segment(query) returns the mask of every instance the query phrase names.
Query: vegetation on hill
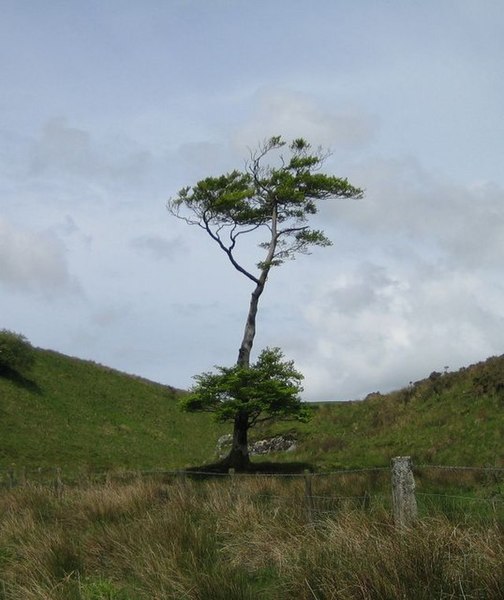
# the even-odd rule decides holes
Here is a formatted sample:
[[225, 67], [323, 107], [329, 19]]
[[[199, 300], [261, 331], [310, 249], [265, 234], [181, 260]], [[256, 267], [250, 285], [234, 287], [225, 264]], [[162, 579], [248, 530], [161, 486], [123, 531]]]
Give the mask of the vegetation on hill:
[[[83, 471], [134, 469], [179, 469], [215, 462], [217, 437], [229, 432], [229, 426], [215, 423], [209, 414], [186, 414], [179, 408], [182, 391], [118, 372], [91, 362], [68, 357], [51, 351], [35, 349], [35, 362], [28, 375], [5, 370], [0, 376], [0, 469], [15, 468], [61, 467], [67, 474]], [[364, 401], [333, 403], [314, 405], [314, 418], [308, 423], [278, 423], [254, 431], [256, 440], [283, 432], [291, 434], [298, 440], [296, 451], [253, 458], [253, 462], [298, 463], [320, 470], [338, 468], [387, 465], [393, 456], [409, 454], [416, 464], [435, 464], [475, 466], [504, 466], [504, 356], [499, 356], [452, 373], [434, 373], [426, 379], [389, 394], [372, 394]]]
[[50, 351], [36, 349], [35, 362], [29, 375], [22, 376], [14, 372], [3, 373], [0, 377], [0, 467], [5, 469], [12, 466], [31, 468], [59, 466], [67, 472], [92, 471], [103, 469], [175, 469], [201, 463], [213, 456], [216, 438], [224, 432], [223, 427], [212, 422], [208, 415], [188, 415], [180, 411], [178, 405], [182, 392], [173, 388], [121, 373], [94, 363], [70, 357]]
[[27, 339], [23, 335], [4, 329], [0, 330], [0, 374], [14, 373], [22, 374], [30, 371], [34, 364], [35, 356], [33, 348]]
[[[393, 456], [410, 455], [416, 464], [436, 464], [474, 466], [504, 466], [504, 354], [453, 372], [442, 373], [434, 372], [427, 378], [388, 394], [372, 393], [364, 401], [319, 404], [314, 420], [308, 423], [297, 425], [295, 433], [300, 439], [299, 450], [291, 456], [298, 460], [312, 462], [320, 468], [331, 468], [387, 465]], [[270, 430], [271, 435], [289, 431], [283, 424]]]

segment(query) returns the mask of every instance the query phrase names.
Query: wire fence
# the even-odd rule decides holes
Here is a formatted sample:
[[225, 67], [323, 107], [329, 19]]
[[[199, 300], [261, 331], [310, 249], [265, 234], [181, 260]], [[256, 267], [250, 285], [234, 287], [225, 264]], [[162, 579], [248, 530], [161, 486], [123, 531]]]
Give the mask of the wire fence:
[[385, 510], [392, 512], [400, 521], [401, 503], [406, 501], [403, 488], [411, 487], [409, 501], [414, 503], [413, 518], [442, 514], [455, 522], [490, 522], [504, 525], [504, 467], [447, 466], [443, 465], [420, 465], [411, 467], [409, 484], [395, 481], [391, 467], [372, 467], [315, 472], [291, 473], [256, 473], [214, 472], [190, 470], [137, 470], [84, 472], [73, 476], [64, 475], [59, 467], [31, 469], [18, 468], [0, 469], [0, 488], [7, 489], [34, 485], [51, 486], [58, 494], [70, 487], [125, 484], [138, 481], [154, 481], [164, 486], [183, 481], [196, 484], [210, 481], [233, 490], [235, 494], [246, 493], [264, 506], [302, 509], [311, 521], [351, 510], [362, 510], [366, 511]]

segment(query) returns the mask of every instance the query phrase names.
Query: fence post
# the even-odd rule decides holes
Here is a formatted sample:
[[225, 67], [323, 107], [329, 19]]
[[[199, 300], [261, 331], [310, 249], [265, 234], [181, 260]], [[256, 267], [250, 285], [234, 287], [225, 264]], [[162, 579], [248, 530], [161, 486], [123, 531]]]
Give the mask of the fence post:
[[312, 473], [307, 469], [304, 470], [305, 492], [305, 502], [307, 514], [307, 518], [310, 523], [313, 522], [314, 505], [314, 501], [312, 487]]
[[412, 462], [411, 457], [396, 457], [392, 459], [392, 498], [394, 522], [397, 526], [406, 527], [412, 525], [417, 518], [417, 506], [415, 494], [415, 483], [412, 468]]
[[55, 467], [54, 472], [54, 489], [57, 496], [59, 497], [62, 495], [63, 489], [63, 484], [61, 476], [61, 468], [59, 467]]

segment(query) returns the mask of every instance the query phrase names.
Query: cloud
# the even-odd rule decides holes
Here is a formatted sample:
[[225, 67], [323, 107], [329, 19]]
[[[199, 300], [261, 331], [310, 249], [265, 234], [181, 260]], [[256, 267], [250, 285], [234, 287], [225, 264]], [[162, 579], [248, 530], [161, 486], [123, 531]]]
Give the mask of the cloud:
[[131, 246], [135, 249], [148, 254], [159, 260], [173, 257], [175, 255], [183, 251], [185, 244], [180, 238], [175, 238], [167, 239], [160, 236], [150, 235], [145, 235], [133, 238], [131, 241]]
[[46, 294], [63, 291], [76, 290], [76, 284], [70, 275], [67, 266], [65, 249], [59, 240], [51, 233], [39, 232], [15, 227], [5, 219], [0, 216], [0, 282], [8, 288], [16, 290], [42, 292]]
[[434, 255], [439, 259], [469, 267], [498, 266], [504, 251], [504, 212], [502, 208], [504, 200], [504, 189], [495, 183], [483, 181], [468, 184], [454, 183], [422, 167], [418, 161], [410, 158], [398, 159], [375, 158], [359, 165], [352, 165], [347, 171], [350, 181], [366, 190], [364, 200], [357, 202], [329, 203], [321, 208], [325, 218], [335, 223], [345, 222], [345, 226], [372, 238], [380, 248], [400, 247], [407, 252], [414, 248], [426, 257]]
[[258, 141], [276, 135], [281, 135], [288, 139], [299, 137], [307, 138], [312, 144], [347, 149], [357, 149], [367, 146], [375, 137], [377, 129], [377, 120], [373, 117], [363, 113], [354, 108], [342, 111], [333, 111], [322, 108], [315, 98], [307, 94], [286, 89], [276, 88], [264, 88], [257, 93], [256, 108], [250, 119], [239, 129], [235, 136], [235, 142], [237, 146], [255, 145]]
[[384, 392], [425, 376], [448, 365], [453, 369], [501, 351], [501, 342], [504, 331], [504, 309], [499, 301], [503, 292], [502, 286], [491, 286], [484, 275], [470, 270], [442, 268], [426, 270], [408, 260], [404, 263], [400, 259], [384, 265], [366, 263], [355, 267], [319, 286], [303, 313], [311, 330], [310, 341], [304, 348], [296, 348], [298, 362], [307, 379], [306, 389], [309, 394], [327, 400], [357, 398], [377, 389]]
[[328, 307], [336, 305], [340, 313], [348, 315], [356, 315], [361, 314], [371, 306], [379, 305], [384, 306], [395, 293], [400, 284], [388, 276], [385, 268], [368, 263], [364, 263], [358, 273], [346, 272], [335, 278], [327, 295]]
[[102, 183], [119, 183], [127, 185], [138, 183], [144, 175], [151, 163], [150, 153], [138, 147], [129, 139], [124, 136], [120, 136], [107, 140], [98, 140], [84, 129], [70, 126], [65, 118], [53, 118], [47, 121], [40, 134], [31, 144], [29, 172], [32, 177], [44, 177], [58, 175], [81, 178]]

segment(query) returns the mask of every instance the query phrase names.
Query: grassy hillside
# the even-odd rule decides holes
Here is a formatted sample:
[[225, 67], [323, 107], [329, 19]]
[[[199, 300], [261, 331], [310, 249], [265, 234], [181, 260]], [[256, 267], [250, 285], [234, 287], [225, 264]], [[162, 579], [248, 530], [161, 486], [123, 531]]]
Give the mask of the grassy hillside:
[[[214, 424], [209, 415], [186, 414], [177, 409], [180, 391], [109, 369], [91, 362], [68, 357], [51, 351], [37, 350], [35, 366], [28, 379], [4, 373], [0, 377], [0, 468], [61, 466], [66, 472], [105, 469], [172, 469], [198, 465], [215, 460], [215, 444], [218, 437], [231, 428]], [[298, 449], [293, 452], [254, 458], [255, 461], [295, 461], [309, 464], [318, 469], [387, 465], [391, 457], [405, 454], [412, 455], [416, 463], [463, 465], [504, 465], [504, 356], [493, 358], [454, 373], [435, 374], [406, 388], [386, 395], [374, 394], [360, 402], [328, 403], [314, 407], [314, 418], [308, 424], [284, 423], [250, 433], [257, 439], [272, 434], [290, 432], [298, 438]]]
[[0, 469], [14, 465], [29, 467], [59, 466], [68, 471], [116, 468], [177, 468], [200, 463], [213, 455], [216, 440], [222, 429], [211, 421], [208, 415], [192, 415], [181, 413], [177, 407], [180, 391], [109, 369], [91, 362], [68, 357], [51, 351], [37, 350], [35, 365], [27, 380], [10, 373], [0, 376]]
[[290, 431], [297, 434], [301, 441], [299, 448], [290, 458], [311, 462], [322, 468], [372, 466], [387, 465], [393, 456], [411, 455], [416, 463], [474, 466], [504, 466], [504, 354], [452, 373], [433, 373], [427, 378], [391, 394], [370, 394], [366, 400], [359, 402], [327, 403], [319, 406], [312, 421], [292, 428], [284, 423], [271, 429], [272, 433]]

